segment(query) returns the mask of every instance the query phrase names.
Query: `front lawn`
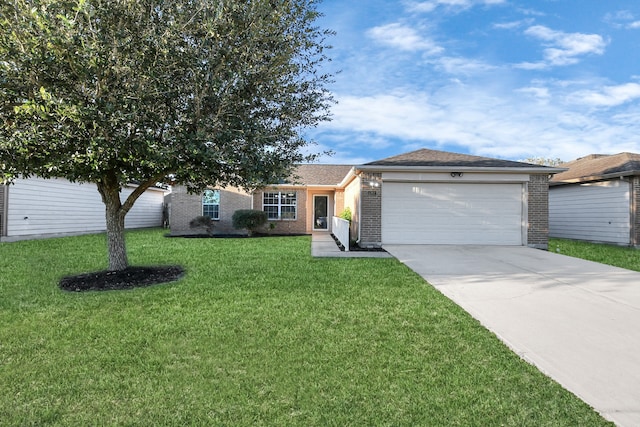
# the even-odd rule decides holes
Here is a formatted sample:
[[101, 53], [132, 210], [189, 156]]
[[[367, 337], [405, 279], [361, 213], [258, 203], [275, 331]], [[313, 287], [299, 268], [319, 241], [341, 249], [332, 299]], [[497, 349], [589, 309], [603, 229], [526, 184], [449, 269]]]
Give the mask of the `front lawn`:
[[515, 355], [471, 317], [394, 259], [311, 259], [309, 236], [245, 239], [164, 239], [162, 230], [130, 232], [127, 237], [130, 259], [136, 265], [181, 264], [187, 275], [179, 282], [123, 291], [71, 293], [60, 291], [56, 284], [62, 276], [106, 269], [104, 235], [0, 244], [0, 425], [74, 426], [97, 425], [356, 426], [610, 426], [588, 406]]
[[549, 240], [549, 251], [554, 251], [566, 255], [579, 258], [636, 271], [640, 271], [640, 250], [629, 247], [579, 241], [553, 238]]

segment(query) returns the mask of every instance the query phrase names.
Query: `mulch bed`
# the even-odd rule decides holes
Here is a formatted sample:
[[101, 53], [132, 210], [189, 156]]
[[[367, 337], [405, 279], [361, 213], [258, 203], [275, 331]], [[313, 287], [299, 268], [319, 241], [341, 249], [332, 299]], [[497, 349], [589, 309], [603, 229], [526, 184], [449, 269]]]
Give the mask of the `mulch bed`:
[[183, 277], [185, 272], [183, 268], [179, 266], [154, 266], [152, 267], [130, 267], [121, 271], [109, 271], [107, 270], [66, 277], [60, 280], [59, 287], [63, 290], [73, 292], [115, 290], [123, 290], [176, 281]]

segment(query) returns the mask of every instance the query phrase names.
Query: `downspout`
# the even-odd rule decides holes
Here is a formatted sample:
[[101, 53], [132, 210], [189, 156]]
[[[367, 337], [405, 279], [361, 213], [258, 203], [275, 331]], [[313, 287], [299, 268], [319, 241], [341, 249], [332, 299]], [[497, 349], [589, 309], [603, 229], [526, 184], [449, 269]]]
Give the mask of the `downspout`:
[[[638, 222], [638, 203], [637, 196], [638, 192], [636, 190], [639, 183], [640, 185], [639, 178], [634, 176], [629, 181], [630, 207], [630, 219], [629, 228], [630, 242], [630, 246], [637, 247], [639, 243], [638, 240], [638, 232], [637, 228]], [[624, 177], [620, 177], [621, 181]]]

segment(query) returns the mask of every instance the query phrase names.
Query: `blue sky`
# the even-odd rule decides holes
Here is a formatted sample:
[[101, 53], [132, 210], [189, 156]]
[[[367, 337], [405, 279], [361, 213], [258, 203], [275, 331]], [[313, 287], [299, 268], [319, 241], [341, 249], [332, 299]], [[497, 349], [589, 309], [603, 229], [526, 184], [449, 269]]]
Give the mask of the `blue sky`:
[[533, 157], [558, 158], [567, 161], [592, 153], [640, 152], [640, 2], [636, 0], [428, 0], [324, 0], [318, 8], [325, 16], [317, 23], [338, 33], [330, 40], [332, 61], [327, 71], [339, 72], [330, 88], [339, 103], [332, 108], [333, 120], [308, 133], [318, 144], [314, 150], [334, 150], [335, 156], [322, 158], [321, 162], [359, 164], [422, 148], [426, 148], [517, 160]]

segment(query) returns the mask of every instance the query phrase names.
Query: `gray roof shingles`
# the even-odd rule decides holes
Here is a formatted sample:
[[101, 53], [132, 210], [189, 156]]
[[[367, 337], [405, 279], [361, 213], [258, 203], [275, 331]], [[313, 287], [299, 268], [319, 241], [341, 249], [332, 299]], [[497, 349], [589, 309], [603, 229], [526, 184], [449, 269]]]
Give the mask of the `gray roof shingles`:
[[527, 163], [462, 154], [426, 149], [422, 149], [364, 164], [364, 166], [377, 166], [436, 167], [447, 166], [456, 167], [499, 168], [523, 168], [540, 167], [542, 166]]
[[294, 184], [301, 185], [319, 185], [336, 186], [344, 179], [352, 168], [352, 165], [335, 165], [313, 164], [301, 164], [296, 166], [291, 177], [287, 181]]

